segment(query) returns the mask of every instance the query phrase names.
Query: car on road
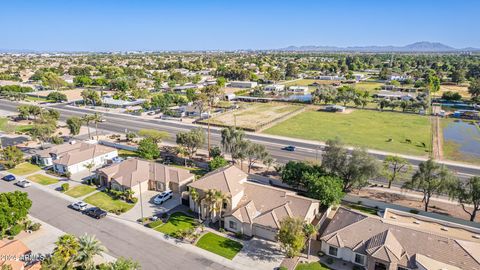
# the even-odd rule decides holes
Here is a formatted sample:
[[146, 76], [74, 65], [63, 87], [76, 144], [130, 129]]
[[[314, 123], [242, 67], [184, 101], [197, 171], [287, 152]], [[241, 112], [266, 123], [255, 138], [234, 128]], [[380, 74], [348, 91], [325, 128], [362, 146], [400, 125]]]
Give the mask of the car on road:
[[9, 182], [16, 180], [15, 176], [11, 174], [4, 176], [2, 179]]
[[71, 204], [71, 208], [72, 208], [78, 211], [83, 211], [87, 209], [87, 205], [86, 203], [82, 201], [79, 201]]
[[107, 216], [107, 212], [97, 207], [93, 207], [86, 209], [83, 213], [89, 216], [94, 218], [99, 219], [103, 218]]
[[161, 193], [156, 196], [155, 196], [153, 200], [154, 204], [158, 205], [162, 204], [173, 197], [173, 192], [170, 190], [169, 190]]
[[296, 147], [294, 146], [290, 146], [292, 145], [284, 147], [283, 146], [282, 150], [294, 152], [292, 151], [295, 151]]
[[30, 182], [26, 180], [21, 180], [15, 183], [15, 184], [20, 187], [25, 188], [30, 187], [32, 185], [31, 182]]

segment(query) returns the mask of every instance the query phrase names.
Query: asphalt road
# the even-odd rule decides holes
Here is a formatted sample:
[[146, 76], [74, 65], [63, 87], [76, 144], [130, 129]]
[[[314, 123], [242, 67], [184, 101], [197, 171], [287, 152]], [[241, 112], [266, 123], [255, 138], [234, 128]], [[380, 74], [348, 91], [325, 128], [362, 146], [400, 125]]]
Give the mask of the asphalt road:
[[128, 257], [138, 261], [144, 270], [165, 269], [180, 269], [184, 270], [201, 269], [211, 269], [224, 270], [229, 268], [227, 268], [199, 255], [192, 253], [174, 245], [152, 237], [145, 233], [120, 222], [109, 216], [100, 220], [93, 219], [67, 207], [70, 202], [33, 186], [25, 189], [19, 188], [12, 183], [0, 180], [0, 190], [3, 192], [9, 192], [17, 190], [28, 192], [30, 198], [33, 202], [30, 215], [43, 221], [65, 232], [79, 236], [84, 234], [95, 235], [102, 243], [108, 249], [107, 253], [115, 257]]
[[[320, 159], [323, 147], [321, 144], [315, 144], [307, 142], [300, 142], [294, 139], [271, 137], [253, 133], [247, 133], [246, 137], [255, 142], [263, 144], [277, 162], [285, 163], [291, 160], [311, 160]], [[142, 119], [140, 122], [138, 117], [108, 113], [102, 113], [106, 121], [97, 125], [101, 129], [117, 133], [125, 133], [125, 131], [137, 131], [141, 129], [155, 129], [165, 131], [172, 135], [164, 141], [175, 144], [175, 134], [182, 131], [187, 131], [197, 126], [179, 122], [155, 120], [151, 119]], [[75, 116], [82, 116], [88, 113], [92, 113], [92, 111], [81, 108], [72, 107], [65, 104], [59, 104], [52, 106], [61, 113], [61, 119], [65, 121], [68, 117]], [[480, 169], [475, 167], [452, 164], [447, 164], [450, 170], [458, 174], [460, 177], [465, 178], [475, 175], [480, 175]], [[17, 103], [4, 100], [0, 100], [0, 110], [16, 112]], [[211, 128], [211, 145], [220, 145], [221, 138], [219, 129]], [[424, 160], [422, 158], [406, 158], [415, 167]], [[293, 145], [297, 147], [294, 152], [283, 151], [281, 148], [288, 145]], [[384, 159], [386, 155], [381, 153], [370, 153], [380, 160]]]

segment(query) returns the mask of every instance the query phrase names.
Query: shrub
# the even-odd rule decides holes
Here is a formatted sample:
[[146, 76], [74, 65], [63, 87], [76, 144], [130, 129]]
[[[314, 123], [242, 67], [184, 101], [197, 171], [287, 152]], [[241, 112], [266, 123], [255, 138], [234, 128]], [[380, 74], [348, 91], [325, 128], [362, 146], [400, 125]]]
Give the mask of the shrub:
[[62, 144], [64, 143], [64, 139], [58, 136], [53, 136], [52, 135], [51, 140], [52, 143], [57, 145]]
[[327, 264], [333, 264], [334, 263], [334, 259], [330, 257], [329, 256], [326, 260]]
[[63, 183], [61, 186], [62, 190], [65, 192], [69, 190], [69, 183]]
[[69, 172], [67, 172], [63, 175], [67, 178], [70, 178], [71, 177], [71, 173]]
[[9, 229], [8, 234], [10, 236], [15, 236], [19, 234], [22, 230], [22, 226], [19, 224], [17, 224], [13, 226]]
[[149, 228], [155, 228], [163, 224], [163, 221], [159, 219], [160, 220], [158, 220], [151, 222], [150, 223], [146, 225]]
[[36, 223], [32, 224], [29, 228], [29, 230], [34, 231], [38, 231], [40, 229], [41, 225], [40, 223]]
[[241, 239], [243, 238], [243, 233], [241, 232], [236, 232], [235, 235], [236, 238]]
[[226, 232], [224, 228], [220, 228], [219, 231], [219, 232], [224, 233]]
[[166, 213], [162, 213], [161, 218], [164, 219], [168, 218], [168, 214]]
[[137, 197], [133, 197], [130, 199], [130, 203], [134, 203], [133, 204], [137, 203], [138, 199]]

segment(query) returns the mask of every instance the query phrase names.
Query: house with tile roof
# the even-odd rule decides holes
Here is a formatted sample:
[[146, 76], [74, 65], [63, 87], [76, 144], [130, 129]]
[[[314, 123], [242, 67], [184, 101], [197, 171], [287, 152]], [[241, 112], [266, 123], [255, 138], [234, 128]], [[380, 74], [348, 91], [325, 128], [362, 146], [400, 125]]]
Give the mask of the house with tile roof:
[[39, 261], [38, 263], [28, 261], [28, 257], [31, 253], [31, 251], [22, 241], [18, 240], [0, 240], [0, 269], [25, 270], [32, 270], [41, 269]]
[[72, 174], [88, 170], [86, 167], [87, 164], [94, 164], [94, 168], [97, 168], [106, 164], [110, 160], [118, 156], [118, 152], [117, 149], [95, 143], [83, 142], [72, 142], [60, 145], [59, 145], [40, 151], [33, 155], [33, 161], [34, 159], [39, 166], [53, 166], [53, 171], [63, 174], [68, 172]]
[[194, 179], [194, 175], [185, 169], [168, 166], [152, 161], [148, 161], [135, 158], [131, 158], [104, 168], [99, 169], [97, 172], [100, 180], [100, 184], [109, 188], [122, 191], [130, 189], [136, 192], [150, 190], [160, 191], [171, 190], [180, 193], [187, 190], [187, 184], [191, 183]]
[[[200, 200], [197, 204], [190, 199], [190, 206], [192, 210], [200, 214], [203, 219], [209, 218], [215, 221], [222, 218], [225, 229], [236, 233], [241, 233], [247, 236], [254, 236], [274, 241], [276, 241], [276, 236], [280, 226], [280, 222], [287, 217], [295, 217], [303, 219], [306, 223], [311, 223], [319, 211], [320, 203], [316, 200], [300, 196], [291, 191], [247, 181], [248, 175], [238, 168], [233, 165], [216, 170], [210, 173], [198, 180], [189, 184], [189, 189], [196, 189], [199, 194]], [[221, 191], [226, 198], [220, 210], [216, 211], [210, 207], [206, 194], [209, 190], [214, 190]]]
[[480, 270], [480, 230], [473, 228], [387, 208], [383, 217], [367, 215], [350, 209], [340, 207], [320, 237], [322, 251], [327, 255], [362, 266], [369, 270], [403, 270], [407, 269], [436, 270]]

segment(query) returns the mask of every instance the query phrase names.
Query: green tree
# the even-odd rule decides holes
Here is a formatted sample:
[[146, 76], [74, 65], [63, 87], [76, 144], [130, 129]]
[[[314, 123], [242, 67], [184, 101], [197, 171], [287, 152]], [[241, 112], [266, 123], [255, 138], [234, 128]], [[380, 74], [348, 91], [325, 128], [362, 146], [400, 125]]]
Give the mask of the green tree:
[[86, 234], [78, 238], [78, 245], [79, 243], [77, 258], [76, 256], [76, 261], [82, 269], [90, 270], [95, 269], [94, 258], [96, 256], [102, 256], [102, 252], [106, 252], [106, 248], [92, 235], [88, 235]]
[[84, 104], [84, 105], [91, 104], [95, 106], [101, 105], [102, 103], [100, 96], [97, 91], [90, 89], [86, 89], [88, 90], [83, 90], [81, 93], [81, 97], [83, 98]]
[[470, 82], [470, 84], [468, 88], [468, 92], [471, 96], [472, 100], [477, 101], [479, 101], [480, 99], [480, 78], [476, 78]]
[[245, 153], [248, 163], [248, 173], [252, 172], [251, 171], [251, 169], [255, 164], [257, 162], [263, 162], [270, 156], [268, 152], [266, 150], [265, 146], [260, 144], [254, 143], [250, 141], [246, 141], [248, 142], [247, 147]]
[[309, 197], [319, 200], [322, 205], [326, 206], [330, 206], [334, 205], [339, 204], [344, 195], [343, 188], [343, 183], [341, 179], [335, 176], [328, 176], [317, 173], [310, 173], [306, 172], [308, 173], [304, 173], [302, 177], [307, 184], [307, 192]]
[[141, 137], [142, 136], [146, 138], [151, 138], [156, 144], [163, 142], [161, 141], [169, 137], [169, 135], [167, 132], [151, 129], [142, 129], [138, 131], [138, 133]]
[[449, 194], [452, 199], [457, 199], [461, 206], [464, 212], [470, 216], [470, 221], [475, 221], [476, 216], [480, 208], [480, 176], [474, 176], [465, 181], [457, 178], [453, 185], [449, 190]]
[[[227, 128], [221, 130], [221, 143], [225, 152], [232, 154], [239, 143], [239, 142], [243, 141], [244, 136], [244, 132], [241, 130], [237, 129], [234, 127], [227, 127]], [[233, 161], [233, 156], [232, 159]]]
[[282, 248], [284, 251], [286, 256], [290, 258], [298, 255], [304, 247], [305, 241], [304, 225], [304, 221], [298, 218], [287, 217], [280, 221], [280, 228], [278, 232], [277, 238], [280, 243]]
[[[197, 210], [198, 204], [200, 200], [200, 195], [196, 189], [192, 187], [190, 187], [189, 191], [189, 195], [194, 204], [194, 208], [195, 212], [199, 212], [199, 210]], [[199, 217], [200, 219], [200, 215], [199, 213]]]
[[69, 234], [65, 234], [65, 235], [60, 236], [58, 240], [55, 243], [56, 246], [52, 255], [61, 257], [64, 261], [66, 266], [70, 267], [72, 266], [77, 255], [79, 250], [79, 243], [77, 238], [73, 235]]
[[0, 193], [0, 225], [1, 235], [3, 236], [7, 230], [25, 220], [32, 205], [32, 201], [28, 198], [28, 194], [23, 192], [17, 191], [12, 192], [4, 192]]
[[52, 88], [53, 89], [57, 90], [61, 87], [65, 86], [66, 84], [66, 82], [57, 74], [53, 72], [48, 72], [44, 73], [41, 79], [42, 83], [43, 86]]
[[160, 155], [160, 150], [157, 143], [151, 138], [143, 138], [139, 143], [139, 145], [137, 151], [138, 155], [143, 158], [151, 160], [153, 159], [157, 159]]
[[74, 85], [78, 87], [82, 87], [90, 85], [94, 84], [93, 83], [93, 81], [89, 76], [83, 75], [79, 76], [75, 76], [73, 81]]
[[0, 163], [8, 169], [14, 168], [19, 164], [23, 162], [24, 156], [23, 152], [17, 147], [15, 146], [8, 146], [4, 148], [3, 148], [0, 153], [0, 159], [1, 157]]
[[205, 134], [203, 129], [201, 128], [196, 128], [186, 132], [181, 132], [177, 133], [176, 138], [176, 143], [184, 147], [187, 151], [190, 159], [196, 154], [197, 150], [205, 144]]
[[56, 91], [49, 93], [47, 96], [47, 100], [51, 100], [55, 102], [58, 102], [67, 101], [67, 96], [65, 94], [58, 91]]
[[343, 191], [347, 192], [353, 189], [359, 189], [366, 186], [370, 178], [377, 176], [378, 172], [378, 165], [376, 159], [371, 156], [363, 149], [355, 148], [350, 154], [339, 139], [334, 140], [328, 140], [322, 158], [322, 167], [328, 172], [342, 179], [343, 181]]
[[283, 182], [295, 188], [307, 188], [308, 183], [303, 176], [306, 173], [318, 174], [325, 175], [324, 169], [315, 164], [312, 164], [301, 161], [290, 161], [282, 167], [280, 172], [282, 181]]
[[209, 156], [212, 158], [219, 157], [217, 156], [222, 156], [222, 152], [219, 146], [215, 146], [211, 148], [210, 147]]
[[408, 161], [404, 158], [398, 156], [394, 156], [388, 155], [390, 156], [386, 156], [383, 162], [383, 175], [387, 178], [388, 182], [388, 188], [391, 188], [392, 183], [396, 181], [399, 177], [403, 177], [408, 174], [409, 170], [410, 172], [411, 167]]
[[219, 168], [220, 168], [224, 167], [228, 165], [228, 161], [223, 157], [221, 156], [217, 156], [215, 157], [209, 161], [209, 167], [210, 171], [213, 171]]
[[141, 268], [140, 264], [137, 262], [130, 259], [124, 258], [125, 257], [121, 257], [116, 260], [116, 261], [109, 264], [108, 269], [109, 270], [140, 270]]
[[34, 124], [32, 128], [28, 132], [32, 139], [40, 141], [40, 142], [43, 148], [44, 141], [45, 142], [49, 140], [49, 139], [55, 131], [55, 127], [51, 125], [47, 124]]
[[308, 224], [304, 224], [304, 226], [303, 230], [305, 235], [308, 239], [307, 260], [308, 258], [309, 260], [311, 244], [311, 239], [316, 235], [317, 231], [314, 225], [309, 223]]
[[68, 118], [66, 122], [70, 132], [71, 136], [75, 136], [79, 134], [83, 121], [81, 118], [75, 116], [71, 116], [73, 117]]
[[431, 159], [420, 163], [417, 170], [412, 177], [412, 179], [403, 185], [404, 188], [414, 190], [418, 190], [423, 193], [424, 210], [428, 212], [429, 203], [432, 195], [441, 193], [447, 190], [451, 185], [452, 181], [451, 175], [447, 168], [443, 165], [437, 164]]
[[216, 80], [217, 85], [220, 87], [225, 87], [226, 83], [226, 79], [223, 77], [218, 77]]

